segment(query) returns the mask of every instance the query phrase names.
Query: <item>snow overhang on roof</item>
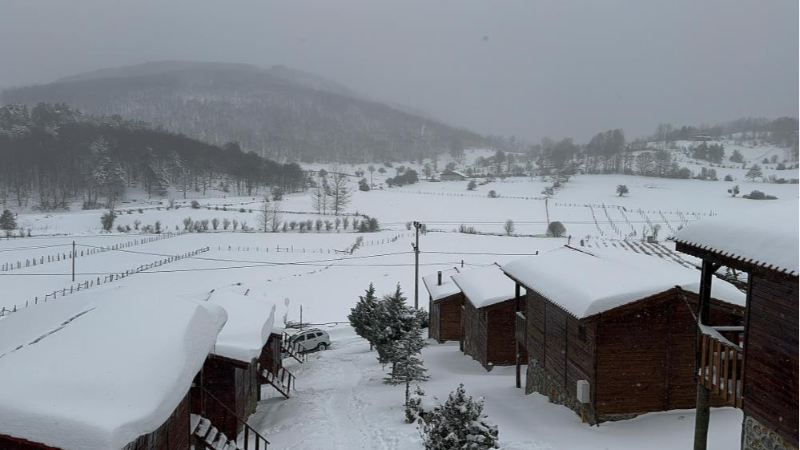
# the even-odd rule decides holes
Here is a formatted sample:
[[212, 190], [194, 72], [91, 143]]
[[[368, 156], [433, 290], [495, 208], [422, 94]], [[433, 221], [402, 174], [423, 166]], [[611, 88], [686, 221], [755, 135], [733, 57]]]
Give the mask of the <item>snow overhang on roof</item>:
[[800, 242], [798, 238], [798, 212], [796, 205], [780, 211], [770, 210], [770, 214], [766, 215], [755, 213], [737, 217], [722, 217], [718, 216], [690, 224], [676, 234], [675, 241], [680, 244], [712, 253], [725, 258], [795, 276], [800, 272], [798, 261], [798, 249]]
[[[584, 318], [664, 292], [676, 287], [695, 293], [699, 292], [700, 272], [654, 256], [648, 256], [620, 250], [612, 250], [592, 253], [567, 247], [563, 247], [552, 251], [510, 262], [502, 266], [502, 270], [510, 277], [546, 298], [577, 318]], [[715, 280], [712, 284], [712, 298], [743, 307], [745, 303], [745, 295], [734, 286], [722, 280]]]
[[435, 301], [460, 293], [461, 291], [450, 276], [460, 273], [456, 268], [441, 271], [441, 285], [438, 284], [438, 272], [434, 274], [423, 277], [423, 282], [430, 295], [432, 300]]
[[259, 358], [264, 346], [273, 330], [276, 307], [274, 303], [259, 295], [252, 293], [245, 295], [246, 288], [238, 286], [216, 291], [209, 297], [208, 302], [218, 305], [226, 311], [228, 319], [225, 325], [219, 333], [213, 350], [213, 354], [250, 364], [254, 358]]
[[97, 450], [120, 449], [142, 435], [153, 432], [166, 422], [188, 392], [195, 376], [200, 370], [226, 320], [226, 312], [216, 305], [175, 298], [148, 298], [127, 296], [124, 288], [90, 293], [27, 308], [3, 319], [0, 333], [0, 434], [68, 450]]
[[[460, 289], [468, 300], [477, 308], [483, 308], [515, 298], [515, 283], [503, 274], [498, 265], [492, 265], [490, 266], [461, 273], [451, 276], [455, 283]], [[525, 294], [524, 289], [521, 289], [521, 295]]]

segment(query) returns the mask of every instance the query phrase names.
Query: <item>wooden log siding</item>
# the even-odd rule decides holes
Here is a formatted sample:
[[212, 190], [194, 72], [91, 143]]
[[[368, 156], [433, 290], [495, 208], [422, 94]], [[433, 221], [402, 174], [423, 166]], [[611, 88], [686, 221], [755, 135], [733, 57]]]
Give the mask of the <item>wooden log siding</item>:
[[742, 407], [746, 418], [753, 417], [765, 428], [775, 431], [794, 446], [798, 446], [798, 276], [763, 267], [761, 263], [727, 256], [713, 249], [677, 242], [675, 250], [724, 266], [747, 272], [749, 277], [743, 353], [744, 371]]
[[[648, 412], [694, 407], [696, 380], [694, 370], [696, 327], [690, 308], [697, 308], [697, 296], [676, 288], [654, 296], [590, 317], [578, 319], [527, 286], [527, 344], [529, 352], [529, 364], [536, 362], [543, 366], [549, 383], [556, 382], [572, 399], [577, 396], [577, 380], [588, 380], [591, 387], [591, 411], [588, 416], [599, 421], [618, 419]], [[711, 308], [710, 320], [713, 324], [726, 325], [742, 324], [743, 309], [713, 300]], [[721, 399], [711, 399], [716, 407], [726, 403]], [[553, 398], [553, 392], [541, 392]]]
[[772, 274], [764, 269], [751, 273], [748, 300], [747, 325], [745, 330], [743, 410], [747, 416], [752, 416], [763, 424], [771, 427], [796, 447], [798, 443], [798, 278]]
[[[212, 395], [244, 421], [255, 411], [260, 393], [260, 383], [257, 370], [258, 366], [256, 358], [249, 364], [213, 355], [205, 363], [203, 369], [203, 387]], [[220, 408], [214, 400], [204, 396], [202, 400], [200, 414], [209, 419], [214, 426], [228, 437], [237, 436], [242, 429], [241, 423], [231, 414], [223, 408]]]
[[456, 341], [461, 339], [461, 293], [458, 293], [435, 301], [431, 300], [429, 308], [430, 313], [429, 330], [429, 338], [435, 339], [439, 342], [452, 341]]
[[[462, 295], [462, 331], [461, 344], [463, 352], [471, 356], [479, 362], [488, 370], [497, 365], [514, 365], [516, 360], [515, 341], [514, 333], [516, 320], [516, 315], [513, 298], [503, 302], [483, 308], [477, 309], [466, 297]], [[527, 351], [523, 354], [527, 359]]]
[[[120, 450], [190, 450], [190, 437], [189, 433], [190, 421], [190, 405], [189, 394], [188, 392], [167, 420], [153, 432], [140, 436]], [[55, 450], [58, 448], [21, 439], [0, 435], [0, 449], [5, 450]]]
[[282, 335], [273, 333], [269, 337], [267, 343], [263, 348], [258, 360], [261, 368], [270, 371], [273, 375], [277, 375], [282, 365], [281, 345]]

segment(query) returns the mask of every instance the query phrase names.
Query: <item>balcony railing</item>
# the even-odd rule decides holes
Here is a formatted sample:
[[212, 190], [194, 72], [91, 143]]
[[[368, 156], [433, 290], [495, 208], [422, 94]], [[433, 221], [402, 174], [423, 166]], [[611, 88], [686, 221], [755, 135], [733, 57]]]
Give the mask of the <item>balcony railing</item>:
[[720, 397], [730, 405], [742, 409], [743, 363], [743, 352], [741, 347], [735, 344], [722, 335], [720, 331], [728, 333], [741, 331], [741, 327], [725, 327], [718, 330], [712, 327], [700, 325], [701, 334], [699, 375], [698, 382], [702, 384], [715, 395]]

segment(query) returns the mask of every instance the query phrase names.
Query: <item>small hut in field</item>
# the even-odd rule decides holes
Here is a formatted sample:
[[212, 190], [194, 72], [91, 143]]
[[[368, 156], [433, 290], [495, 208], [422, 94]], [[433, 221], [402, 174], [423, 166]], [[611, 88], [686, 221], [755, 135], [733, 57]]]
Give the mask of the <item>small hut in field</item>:
[[676, 235], [676, 249], [701, 259], [703, 271], [695, 275], [701, 284], [712, 286], [711, 291], [721, 282], [712, 276], [723, 266], [747, 273], [747, 317], [742, 332], [742, 341], [725, 336], [725, 332], [741, 324], [737, 322], [723, 324], [713, 321], [713, 309], [710, 319], [706, 297], [701, 298], [699, 312], [701, 338], [696, 350], [700, 368], [698, 401], [702, 391], [709, 401], [697, 403], [698, 415], [708, 408], [708, 403], [722, 402], [743, 410], [742, 450], [767, 448], [762, 443], [769, 442], [771, 448], [790, 449], [798, 447], [798, 277], [800, 270], [798, 262], [798, 213], [796, 208], [786, 208], [784, 212], [774, 212], [768, 220], [762, 216], [711, 218], [689, 226]]
[[423, 282], [429, 293], [429, 319], [428, 338], [436, 340], [440, 343], [447, 341], [459, 341], [461, 337], [461, 315], [462, 293], [451, 277], [460, 271], [455, 268], [423, 277]]
[[58, 301], [32, 306], [5, 318], [0, 328], [0, 447], [4, 450], [143, 450], [188, 450], [192, 444], [191, 439], [193, 381], [202, 368], [226, 319], [225, 311], [217, 306], [179, 299], [148, 298], [131, 295], [125, 288], [113, 291], [113, 297], [106, 291], [84, 293]]
[[[627, 418], [650, 412], [693, 407], [695, 400], [695, 358], [696, 324], [694, 316], [698, 301], [698, 271], [673, 261], [622, 250], [592, 252], [566, 247], [549, 252], [513, 261], [502, 267], [507, 276], [527, 290], [521, 344], [529, 350], [526, 392], [538, 392], [574, 410], [590, 423]], [[741, 324], [744, 318], [744, 294], [731, 284], [719, 280], [711, 294], [711, 324]]]
[[520, 297], [515, 295], [515, 284], [505, 276], [497, 265], [487, 267], [453, 275], [452, 278], [463, 294], [461, 314], [461, 348], [464, 353], [471, 356], [478, 361], [489, 371], [496, 365], [514, 365], [517, 359], [516, 344], [514, 335], [516, 311], [524, 309], [524, 296], [520, 304]]

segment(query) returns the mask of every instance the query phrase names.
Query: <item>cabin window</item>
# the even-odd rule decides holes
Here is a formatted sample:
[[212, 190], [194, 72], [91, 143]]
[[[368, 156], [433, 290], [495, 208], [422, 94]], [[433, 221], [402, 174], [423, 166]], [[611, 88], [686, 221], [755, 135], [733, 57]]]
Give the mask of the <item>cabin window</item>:
[[579, 325], [578, 330], [578, 337], [581, 342], [586, 342], [586, 327], [583, 325]]

